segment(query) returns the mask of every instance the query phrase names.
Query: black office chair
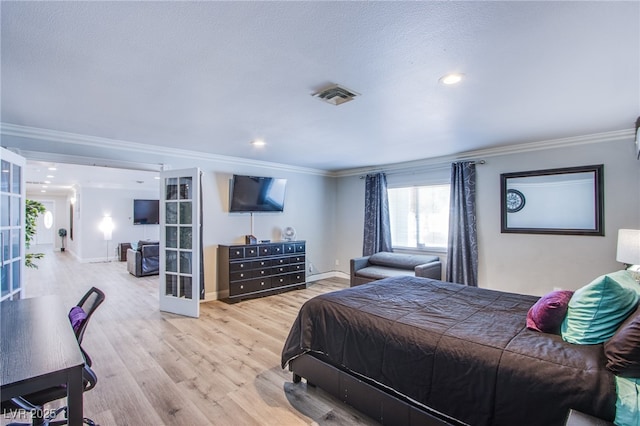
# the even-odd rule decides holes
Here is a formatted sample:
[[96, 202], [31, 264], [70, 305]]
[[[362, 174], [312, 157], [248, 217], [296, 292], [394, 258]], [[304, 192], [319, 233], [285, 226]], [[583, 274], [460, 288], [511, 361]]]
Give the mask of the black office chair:
[[76, 306], [71, 309], [69, 313], [69, 318], [73, 327], [80, 348], [84, 355], [86, 364], [90, 367], [92, 366], [92, 360], [83, 348], [82, 343], [85, 330], [91, 317], [95, 311], [105, 300], [105, 293], [95, 287], [92, 287], [81, 299]]
[[[3, 412], [22, 409], [32, 413], [32, 426], [50, 426], [67, 424], [66, 406], [53, 411], [45, 417], [44, 404], [67, 397], [67, 390], [65, 385], [60, 385], [31, 394], [13, 398], [9, 401], [3, 401], [1, 405]], [[85, 361], [83, 369], [83, 393], [94, 388], [97, 382], [97, 377], [91, 368], [92, 362], [88, 354], [81, 345], [86, 328], [91, 317], [97, 308], [105, 299], [105, 294], [93, 286], [69, 312], [69, 318]], [[84, 417], [83, 422], [91, 426], [95, 426], [94, 422], [90, 419]], [[61, 412], [65, 412], [65, 419], [53, 421]], [[21, 423], [11, 423], [7, 426], [26, 425]]]

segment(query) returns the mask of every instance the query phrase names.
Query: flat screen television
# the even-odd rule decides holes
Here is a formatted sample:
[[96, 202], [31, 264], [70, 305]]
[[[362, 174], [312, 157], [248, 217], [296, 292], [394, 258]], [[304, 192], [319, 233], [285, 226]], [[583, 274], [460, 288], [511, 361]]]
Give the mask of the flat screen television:
[[133, 204], [133, 225], [159, 224], [159, 200], [154, 200], [134, 199]]
[[232, 181], [229, 212], [282, 212], [284, 208], [285, 194], [287, 180], [278, 178], [234, 175]]

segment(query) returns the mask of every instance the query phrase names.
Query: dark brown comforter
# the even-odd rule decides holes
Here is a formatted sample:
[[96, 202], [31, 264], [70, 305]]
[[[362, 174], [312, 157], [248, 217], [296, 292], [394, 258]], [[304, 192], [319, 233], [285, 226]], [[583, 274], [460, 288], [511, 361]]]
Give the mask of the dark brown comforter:
[[319, 296], [305, 303], [293, 325], [282, 352], [282, 368], [295, 357], [310, 351], [319, 353], [335, 364], [389, 387], [418, 402], [472, 425], [562, 425], [570, 408], [612, 421], [615, 415], [615, 389], [614, 376], [606, 370], [602, 345], [575, 345], [564, 342], [560, 336], [527, 330], [525, 324], [527, 311], [538, 297], [507, 293], [414, 277], [395, 277]]

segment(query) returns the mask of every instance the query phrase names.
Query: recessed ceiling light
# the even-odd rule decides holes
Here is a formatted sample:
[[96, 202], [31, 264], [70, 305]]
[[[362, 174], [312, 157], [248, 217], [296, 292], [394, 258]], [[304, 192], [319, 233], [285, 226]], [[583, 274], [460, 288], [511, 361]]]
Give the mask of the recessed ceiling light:
[[439, 80], [440, 82], [446, 85], [453, 85], [458, 83], [463, 79], [464, 75], [465, 74], [457, 73], [452, 73], [442, 76]]
[[52, 171], [56, 171], [58, 169], [55, 167], [49, 167], [48, 170]]
[[256, 147], [262, 147], [266, 145], [265, 141], [263, 140], [258, 139], [253, 141], [252, 140], [251, 144]]
[[44, 181], [45, 184], [49, 184], [52, 182], [50, 181]]
[[160, 180], [160, 177], [159, 176], [155, 176], [154, 179], [156, 180]]
[[53, 178], [56, 176], [52, 175], [48, 175], [45, 177], [49, 178]]

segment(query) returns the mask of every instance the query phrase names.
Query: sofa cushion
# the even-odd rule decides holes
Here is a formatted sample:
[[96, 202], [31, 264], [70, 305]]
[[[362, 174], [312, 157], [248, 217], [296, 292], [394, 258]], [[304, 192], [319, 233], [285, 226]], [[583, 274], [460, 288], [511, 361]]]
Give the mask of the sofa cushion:
[[413, 269], [400, 269], [373, 265], [375, 266], [369, 266], [356, 271], [356, 275], [360, 277], [370, 278], [376, 280], [394, 276], [403, 276], [414, 275]]
[[369, 256], [369, 263], [372, 265], [401, 269], [405, 269], [413, 271], [416, 266], [440, 260], [437, 256], [420, 255], [386, 252], [379, 252]]
[[136, 246], [136, 250], [141, 250], [142, 248], [143, 247], [149, 245], [159, 245], [159, 241], [141, 240], [137, 242]]
[[145, 245], [141, 247], [140, 251], [142, 252], [143, 258], [152, 257], [158, 257], [159, 255], [159, 245], [152, 245], [148, 244], [150, 245]]

